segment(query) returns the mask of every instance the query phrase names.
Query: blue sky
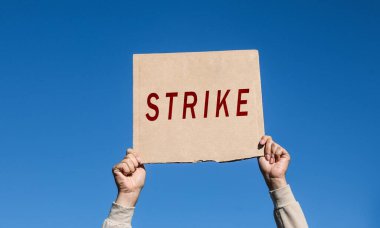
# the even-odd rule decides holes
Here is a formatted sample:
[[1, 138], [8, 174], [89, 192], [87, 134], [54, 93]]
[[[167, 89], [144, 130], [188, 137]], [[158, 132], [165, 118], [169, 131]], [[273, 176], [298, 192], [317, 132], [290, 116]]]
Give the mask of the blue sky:
[[[380, 221], [377, 215], [379, 200], [378, 162], [380, 157], [378, 142], [379, 116], [380, 4], [374, 1], [175, 1], [0, 1], [0, 215], [2, 227], [100, 227], [116, 194], [110, 167], [122, 158], [126, 148], [132, 146], [132, 53], [139, 53], [248, 49], [259, 49], [260, 57], [265, 123], [265, 130], [292, 153], [292, 161], [288, 174], [288, 181], [302, 206], [311, 227], [375, 227]], [[134, 227], [275, 227], [272, 212], [273, 207], [255, 159], [222, 164], [215, 163], [154, 165], [147, 165], [147, 181], [136, 209], [133, 221]]]

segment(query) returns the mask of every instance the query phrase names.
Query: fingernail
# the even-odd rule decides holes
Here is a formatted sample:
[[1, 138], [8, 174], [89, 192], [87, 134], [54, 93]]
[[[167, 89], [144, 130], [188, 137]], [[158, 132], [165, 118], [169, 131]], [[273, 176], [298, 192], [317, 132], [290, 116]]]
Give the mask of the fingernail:
[[270, 155], [268, 154], [266, 154], [265, 157], [268, 162], [270, 158]]
[[261, 139], [259, 143], [262, 145], [264, 145], [265, 141], [264, 139]]

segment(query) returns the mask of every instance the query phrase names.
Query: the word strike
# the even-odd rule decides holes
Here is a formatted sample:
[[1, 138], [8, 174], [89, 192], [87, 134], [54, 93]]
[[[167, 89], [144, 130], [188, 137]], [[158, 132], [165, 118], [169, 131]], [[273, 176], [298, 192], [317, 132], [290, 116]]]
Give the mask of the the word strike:
[[[182, 119], [186, 119], [189, 111], [191, 118], [196, 118], [194, 107], [198, 104], [198, 97], [196, 93], [192, 91], [188, 91], [184, 93], [182, 113]], [[222, 111], [227, 118], [229, 115], [229, 109], [228, 104], [226, 100], [231, 90], [229, 89], [225, 91], [218, 90], [216, 96], [216, 100], [215, 111], [215, 117], [219, 117], [221, 115]], [[154, 111], [153, 116], [146, 112], [146, 118], [150, 121], [155, 121], [159, 116], [160, 110], [158, 106], [153, 101], [161, 99], [157, 93], [150, 93], [147, 98], [147, 104], [150, 109]], [[250, 89], [238, 89], [237, 98], [236, 112], [236, 116], [247, 116], [249, 111], [242, 111], [242, 105], [247, 104], [247, 100], [242, 98], [243, 94], [248, 94]], [[178, 97], [178, 92], [166, 92], [165, 97], [169, 100], [168, 113], [168, 120], [172, 119], [173, 106], [177, 97]], [[203, 110], [203, 118], [208, 118], [209, 112], [209, 106], [212, 108], [209, 103], [210, 91], [205, 91]]]

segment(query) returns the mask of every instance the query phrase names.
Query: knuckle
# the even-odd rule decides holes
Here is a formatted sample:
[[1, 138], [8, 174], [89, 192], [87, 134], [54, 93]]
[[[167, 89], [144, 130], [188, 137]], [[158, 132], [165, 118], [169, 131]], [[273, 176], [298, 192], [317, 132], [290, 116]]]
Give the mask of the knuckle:
[[136, 157], [132, 154], [130, 154], [128, 158], [129, 158], [130, 161], [133, 161], [135, 158]]
[[129, 168], [127, 164], [125, 163], [123, 163], [123, 166], [122, 166], [124, 170], [129, 171]]

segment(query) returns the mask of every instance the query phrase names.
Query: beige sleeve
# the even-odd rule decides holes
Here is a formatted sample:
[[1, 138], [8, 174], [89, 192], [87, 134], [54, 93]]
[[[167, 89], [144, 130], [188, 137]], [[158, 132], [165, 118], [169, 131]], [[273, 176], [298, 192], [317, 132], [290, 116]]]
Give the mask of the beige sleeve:
[[274, 215], [277, 227], [282, 228], [304, 228], [308, 227], [306, 220], [300, 205], [296, 200], [293, 194], [289, 185], [272, 191], [270, 191], [270, 195], [274, 204], [275, 209], [274, 210]]
[[104, 222], [102, 228], [131, 228], [131, 222], [134, 211], [134, 207], [124, 207], [118, 204], [114, 203], [113, 203], [109, 214], [107, 220], [106, 218]]

